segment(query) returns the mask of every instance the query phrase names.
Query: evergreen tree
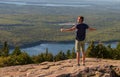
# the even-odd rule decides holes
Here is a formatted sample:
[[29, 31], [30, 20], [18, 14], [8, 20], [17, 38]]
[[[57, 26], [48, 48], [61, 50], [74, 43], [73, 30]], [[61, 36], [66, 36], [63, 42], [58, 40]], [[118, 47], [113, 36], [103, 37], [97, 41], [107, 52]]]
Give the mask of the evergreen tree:
[[101, 58], [108, 58], [108, 54], [109, 54], [107, 51], [106, 47], [102, 44], [101, 43], [99, 44], [95, 47], [95, 51], [97, 51], [96, 56], [94, 57]]
[[52, 53], [50, 53], [48, 52], [48, 48], [46, 48], [46, 53], [44, 53], [45, 55], [44, 56], [44, 60], [47, 61], [53, 61], [53, 57]]
[[86, 56], [89, 57], [95, 57], [96, 55], [95, 48], [94, 41], [91, 41], [91, 42], [86, 51]]
[[111, 48], [111, 52], [109, 49], [110, 54], [110, 58], [113, 59], [120, 60], [120, 42], [119, 42], [114, 50], [114, 48]]
[[113, 49], [112, 53], [110, 58], [113, 59], [119, 60], [118, 59], [120, 60], [120, 51], [117, 49]]
[[119, 42], [116, 48], [117, 49], [120, 51], [120, 42]]
[[40, 63], [46, 61], [53, 61], [53, 57], [52, 53], [50, 53], [48, 52], [48, 48], [46, 48], [46, 52], [44, 53], [42, 53], [36, 56], [33, 56], [32, 58], [35, 63]]
[[111, 49], [111, 44], [110, 44], [106, 47], [109, 48]]
[[67, 59], [64, 53], [65, 52], [60, 51], [55, 57], [55, 61], [58, 61]]
[[45, 58], [45, 61], [53, 61], [53, 55], [50, 53], [48, 53]]
[[15, 57], [17, 57], [16, 62], [17, 65], [21, 65], [33, 63], [31, 57], [25, 52], [23, 52], [19, 55]]
[[113, 53], [113, 48], [112, 50], [110, 43], [106, 48], [106, 49], [108, 53], [108, 58], [112, 58], [113, 56], [112, 57]]
[[47, 57], [48, 53], [48, 48], [46, 48], [46, 53], [45, 53]]
[[40, 63], [45, 61], [44, 57], [44, 53], [42, 53], [36, 56], [33, 56], [32, 58], [35, 64], [36, 63]]
[[72, 58], [76, 58], [76, 55], [74, 47], [73, 48], [71, 54], [71, 56]]
[[19, 46], [15, 47], [14, 52], [13, 50], [12, 55], [16, 55], [16, 56], [21, 54], [21, 51], [19, 47], [17, 47]]
[[66, 55], [67, 59], [71, 59], [71, 54], [70, 50], [67, 50], [67, 51]]
[[1, 55], [6, 57], [9, 56], [9, 48], [7, 42], [5, 41], [3, 46], [2, 49], [2, 54]]
[[116, 48], [116, 59], [120, 60], [120, 42], [119, 42]]
[[2, 56], [2, 49], [0, 49], [0, 56]]

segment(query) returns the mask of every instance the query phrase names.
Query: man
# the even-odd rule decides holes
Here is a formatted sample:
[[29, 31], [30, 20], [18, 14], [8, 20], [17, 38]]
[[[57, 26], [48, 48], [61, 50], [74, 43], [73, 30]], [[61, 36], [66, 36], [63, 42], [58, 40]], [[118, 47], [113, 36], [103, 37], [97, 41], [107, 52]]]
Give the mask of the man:
[[76, 36], [75, 43], [76, 57], [77, 61], [77, 65], [80, 66], [80, 62], [79, 64], [80, 58], [80, 51], [82, 51], [82, 64], [85, 65], [85, 43], [86, 31], [87, 29], [92, 30], [97, 30], [94, 28], [92, 28], [87, 25], [88, 24], [83, 23], [84, 19], [84, 17], [82, 16], [78, 16], [77, 20], [77, 24], [72, 27], [72, 28], [65, 29], [61, 28], [61, 32], [70, 31], [75, 31], [76, 29]]

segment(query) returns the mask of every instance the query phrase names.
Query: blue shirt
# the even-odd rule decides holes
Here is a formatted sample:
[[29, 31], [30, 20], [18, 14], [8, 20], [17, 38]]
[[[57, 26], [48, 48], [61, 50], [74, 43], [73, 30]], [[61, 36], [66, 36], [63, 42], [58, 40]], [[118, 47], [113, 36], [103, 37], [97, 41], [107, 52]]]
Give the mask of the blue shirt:
[[77, 28], [76, 35], [76, 40], [81, 41], [85, 40], [86, 34], [86, 29], [90, 28], [89, 27], [87, 24], [83, 23], [80, 23], [76, 24], [76, 30]]

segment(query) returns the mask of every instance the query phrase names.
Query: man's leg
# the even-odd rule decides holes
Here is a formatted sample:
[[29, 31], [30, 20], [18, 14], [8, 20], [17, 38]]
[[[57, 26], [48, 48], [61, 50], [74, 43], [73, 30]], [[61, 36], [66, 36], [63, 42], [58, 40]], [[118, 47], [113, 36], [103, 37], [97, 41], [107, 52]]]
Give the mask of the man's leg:
[[76, 56], [77, 64], [80, 65], [80, 47], [79, 40], [78, 42], [76, 39], [75, 44]]
[[76, 53], [77, 64], [80, 65], [80, 52], [78, 50]]
[[86, 52], [82, 51], [82, 64], [85, 65], [85, 59], [86, 55], [85, 57], [85, 53]]
[[81, 41], [80, 46], [82, 47], [80, 48], [82, 52], [82, 64], [85, 65], [85, 56], [86, 58], [85, 53], [85, 45], [84, 41]]

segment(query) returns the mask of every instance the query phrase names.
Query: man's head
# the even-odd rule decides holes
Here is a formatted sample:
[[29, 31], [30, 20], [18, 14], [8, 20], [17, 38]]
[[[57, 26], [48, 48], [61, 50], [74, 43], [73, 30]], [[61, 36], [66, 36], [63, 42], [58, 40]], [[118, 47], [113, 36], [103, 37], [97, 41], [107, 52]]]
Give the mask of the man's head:
[[82, 23], [84, 21], [84, 17], [82, 16], [78, 16], [77, 21], [78, 23]]

